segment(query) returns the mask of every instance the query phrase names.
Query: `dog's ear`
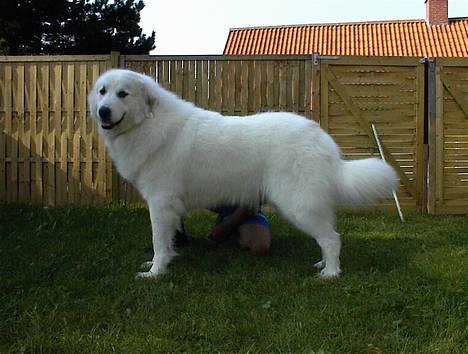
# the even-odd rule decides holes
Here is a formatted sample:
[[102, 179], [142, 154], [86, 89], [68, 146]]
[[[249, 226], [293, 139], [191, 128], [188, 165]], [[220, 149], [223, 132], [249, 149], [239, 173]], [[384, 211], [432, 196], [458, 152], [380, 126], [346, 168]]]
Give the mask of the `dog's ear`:
[[150, 110], [152, 111], [157, 105], [158, 100], [156, 94], [155, 96], [155, 92], [153, 90], [149, 89], [147, 93], [147, 95], [146, 102], [149, 107]]
[[155, 82], [152, 79], [147, 81], [144, 84], [144, 88], [146, 99], [146, 103], [150, 111], [153, 111], [156, 106], [157, 106], [158, 102], [158, 97], [157, 90]]

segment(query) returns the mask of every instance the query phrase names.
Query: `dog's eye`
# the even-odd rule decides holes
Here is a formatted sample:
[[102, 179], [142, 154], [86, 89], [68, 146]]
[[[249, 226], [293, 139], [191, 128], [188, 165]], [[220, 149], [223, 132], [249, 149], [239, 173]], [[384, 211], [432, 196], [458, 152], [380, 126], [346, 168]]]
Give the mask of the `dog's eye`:
[[104, 87], [100, 89], [99, 92], [101, 95], [105, 95], [106, 94], [106, 90]]
[[117, 94], [118, 97], [121, 98], [125, 98], [128, 94], [128, 93], [122, 90], [123, 91], [119, 91]]

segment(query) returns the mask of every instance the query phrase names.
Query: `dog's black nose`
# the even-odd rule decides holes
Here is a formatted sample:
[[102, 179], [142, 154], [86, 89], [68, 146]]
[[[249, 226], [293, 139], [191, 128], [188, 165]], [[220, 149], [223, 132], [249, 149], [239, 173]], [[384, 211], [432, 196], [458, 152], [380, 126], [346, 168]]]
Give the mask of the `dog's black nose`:
[[110, 108], [106, 106], [103, 106], [99, 108], [98, 113], [101, 119], [104, 123], [109, 123], [111, 120], [111, 112]]

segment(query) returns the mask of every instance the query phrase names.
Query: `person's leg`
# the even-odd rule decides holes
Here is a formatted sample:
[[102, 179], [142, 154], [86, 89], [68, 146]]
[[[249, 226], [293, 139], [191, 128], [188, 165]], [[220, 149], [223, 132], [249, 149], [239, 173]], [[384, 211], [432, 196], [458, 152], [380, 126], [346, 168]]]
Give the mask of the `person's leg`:
[[223, 242], [229, 240], [233, 236], [237, 234], [239, 225], [240, 225], [250, 218], [254, 217], [256, 215], [251, 212], [249, 208], [243, 207], [226, 207], [222, 208], [219, 208], [215, 211], [219, 214], [215, 225], [211, 231], [209, 237], [212, 241], [219, 242]]
[[246, 248], [253, 252], [254, 254], [263, 255], [268, 253], [270, 249], [271, 243], [270, 231], [269, 228], [261, 224], [242, 224], [239, 228], [239, 233], [238, 242], [241, 247]]

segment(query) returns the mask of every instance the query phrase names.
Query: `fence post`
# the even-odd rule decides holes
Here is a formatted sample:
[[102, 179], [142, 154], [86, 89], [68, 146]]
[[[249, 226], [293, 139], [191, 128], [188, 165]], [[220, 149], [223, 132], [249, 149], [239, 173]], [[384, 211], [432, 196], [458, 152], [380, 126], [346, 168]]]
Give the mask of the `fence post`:
[[320, 117], [321, 113], [320, 108], [321, 108], [320, 93], [320, 61], [318, 53], [314, 53], [312, 57], [313, 72], [312, 75], [312, 119], [320, 123]]
[[111, 68], [119, 68], [120, 64], [120, 52], [116, 51], [112, 51], [111, 50], [110, 55]]
[[[111, 164], [112, 172], [112, 202], [117, 202], [117, 203], [121, 200], [120, 191], [120, 187], [121, 179], [113, 163]], [[115, 69], [120, 67], [120, 52], [116, 51], [111, 51], [110, 54], [110, 60], [111, 68]]]
[[436, 182], [437, 184], [436, 175], [436, 153], [437, 149], [436, 144], [437, 141], [436, 136], [437, 132], [436, 121], [437, 114], [436, 113], [436, 59], [429, 59], [426, 64], [428, 66], [426, 86], [427, 84], [427, 94], [426, 98], [427, 116], [428, 122], [427, 126], [428, 132], [427, 138], [428, 150], [428, 163], [427, 170], [428, 168], [426, 183], [427, 181], [427, 212], [430, 214], [436, 214]]

